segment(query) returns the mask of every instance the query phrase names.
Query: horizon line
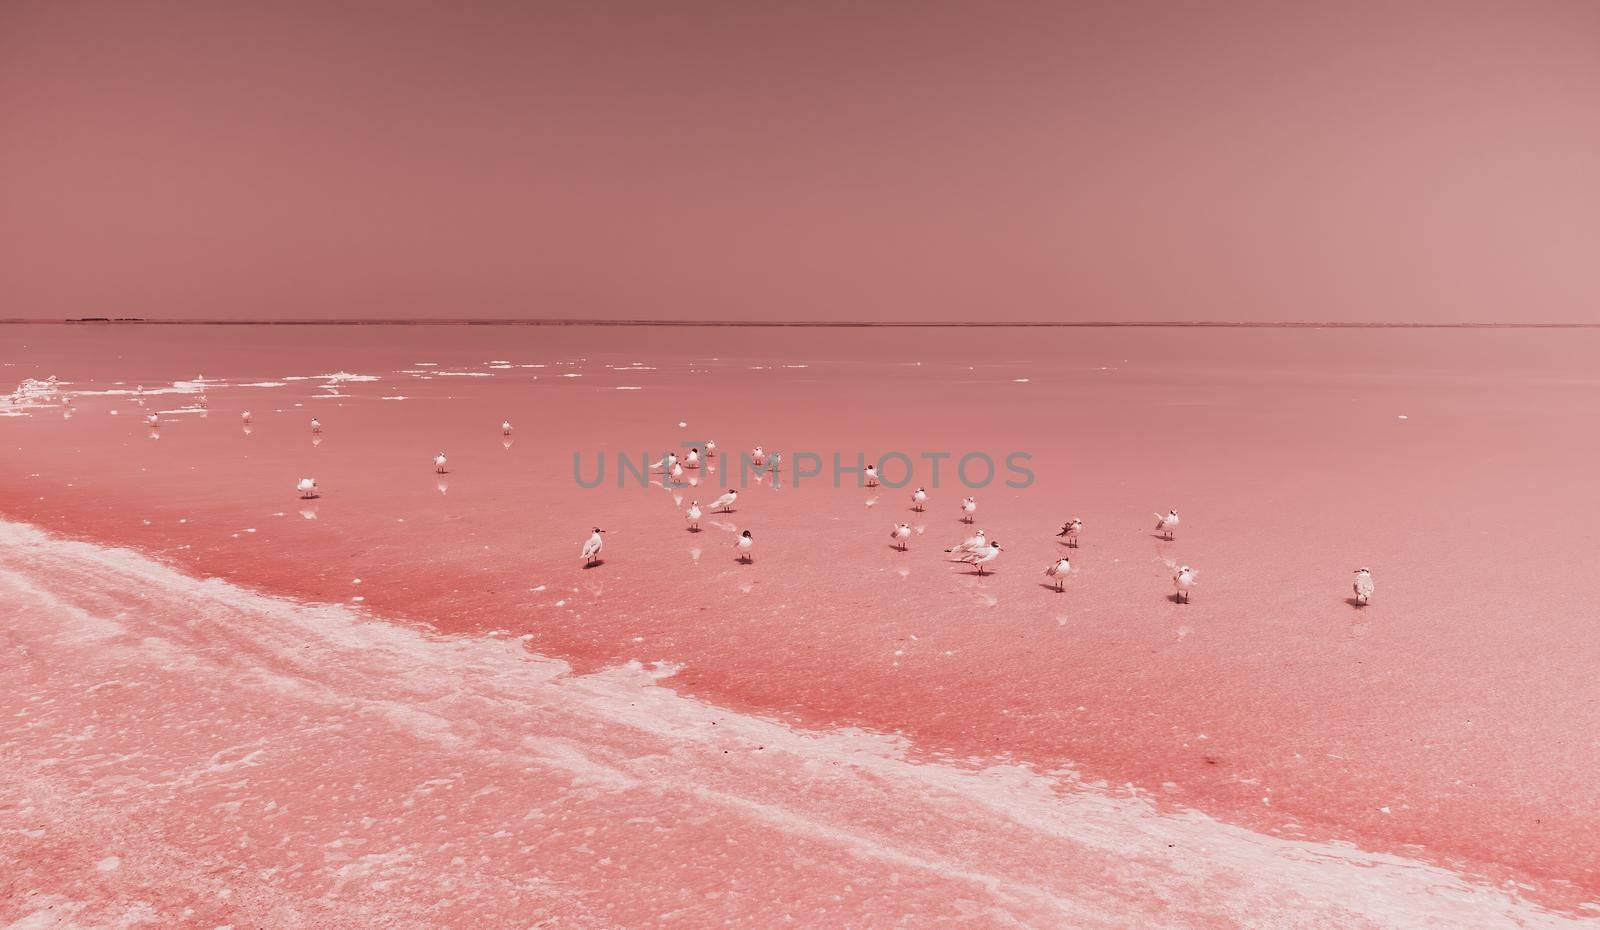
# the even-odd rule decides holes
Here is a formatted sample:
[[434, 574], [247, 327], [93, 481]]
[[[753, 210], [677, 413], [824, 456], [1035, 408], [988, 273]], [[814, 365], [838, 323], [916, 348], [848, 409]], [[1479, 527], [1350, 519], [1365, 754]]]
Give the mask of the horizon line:
[[1600, 322], [1440, 322], [1406, 321], [1382, 322], [1338, 321], [1299, 322], [1291, 321], [1185, 321], [1181, 320], [1131, 321], [784, 321], [537, 318], [476, 318], [454, 319], [430, 318], [242, 319], [178, 319], [123, 317], [42, 318], [0, 318], [0, 325], [63, 325], [250, 326], [368, 326], [391, 325], [442, 326], [687, 327], [768, 328], [1213, 328], [1304, 329], [1600, 329]]

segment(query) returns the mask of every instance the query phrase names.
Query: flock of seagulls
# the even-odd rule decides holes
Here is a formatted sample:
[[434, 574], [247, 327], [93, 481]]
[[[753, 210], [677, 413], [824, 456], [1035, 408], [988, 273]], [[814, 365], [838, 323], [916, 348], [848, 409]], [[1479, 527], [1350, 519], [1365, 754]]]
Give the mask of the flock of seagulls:
[[[983, 528], [945, 550], [952, 561], [971, 565], [978, 575], [985, 575], [1004, 550], [999, 541], [988, 538]], [[688, 470], [699, 469], [702, 460], [716, 457], [716, 444], [709, 440], [703, 448], [692, 447], [682, 459], [670, 451], [650, 468], [678, 479]], [[705, 513], [732, 513], [739, 498], [738, 490], [731, 488], [704, 506], [697, 500], [691, 500], [684, 514], [688, 531], [698, 533]], [[1174, 590], [1172, 601], [1188, 605], [1199, 573], [1191, 565], [1169, 562]], [[581, 550], [580, 558], [585, 567], [600, 564], [606, 530], [595, 526]], [[1353, 604], [1366, 607], [1376, 588], [1370, 569], [1364, 567], [1355, 570]], [[1062, 555], [1046, 566], [1044, 572], [1058, 592], [1065, 590], [1064, 583], [1072, 568], [1069, 557]], [[1170, 509], [1166, 514], [1156, 513], [1155, 533], [1165, 540], [1174, 540], [1181, 520], [1177, 509]], [[1079, 549], [1084, 525], [1080, 518], [1073, 517], [1055, 534], [1068, 549]], [[753, 564], [754, 533], [745, 528], [734, 542], [738, 563]], [[908, 551], [913, 529], [909, 523], [899, 522], [890, 531], [891, 546], [900, 551]], [[960, 503], [960, 522], [973, 524], [978, 505], [974, 496], [966, 496]], [[320, 496], [315, 478], [302, 477], [296, 486], [302, 500]], [[759, 445], [752, 450], [751, 459], [757, 466], [782, 461], [777, 452], [770, 455]], [[925, 488], [919, 486], [911, 495], [912, 511], [923, 512], [930, 498]], [[868, 465], [863, 469], [866, 487], [877, 487], [880, 482], [874, 465]], [[447, 474], [447, 456], [441, 451], [433, 460], [436, 474]], [[323, 427], [317, 418], [311, 420], [311, 433], [320, 434]], [[508, 419], [501, 424], [502, 435], [510, 436], [513, 428]], [[159, 417], [152, 412], [147, 419], [152, 427], [159, 426]], [[252, 416], [247, 410], [240, 417], [248, 425]]]

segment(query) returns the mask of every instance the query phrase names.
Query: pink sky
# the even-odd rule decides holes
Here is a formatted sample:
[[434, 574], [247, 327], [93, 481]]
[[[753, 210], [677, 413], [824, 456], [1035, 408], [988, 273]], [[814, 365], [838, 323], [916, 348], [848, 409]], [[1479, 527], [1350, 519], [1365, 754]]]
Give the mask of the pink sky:
[[448, 4], [80, 3], [13, 0], [0, 7], [0, 317], [115, 315], [186, 318], [500, 317], [1027, 320], [1600, 321], [1600, 5], [1584, 2], [1328, 4], [936, 3]]

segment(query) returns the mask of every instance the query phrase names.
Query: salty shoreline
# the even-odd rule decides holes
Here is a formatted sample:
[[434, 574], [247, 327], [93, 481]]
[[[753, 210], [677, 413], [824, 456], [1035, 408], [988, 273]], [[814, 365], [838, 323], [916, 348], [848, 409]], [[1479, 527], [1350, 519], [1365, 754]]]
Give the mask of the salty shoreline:
[[1250, 926], [1494, 928], [1513, 922], [1529, 928], [1596, 927], [1600, 920], [1559, 916], [1432, 866], [1335, 845], [1266, 837], [1189, 812], [1162, 813], [1139, 794], [995, 761], [975, 770], [910, 761], [902, 741], [853, 731], [813, 732], [726, 711], [657, 686], [673, 669], [628, 664], [581, 675], [507, 637], [438, 636], [334, 605], [300, 604], [186, 576], [132, 552], [61, 539], [21, 524], [0, 521], [0, 585], [18, 609], [6, 636], [24, 658], [7, 666], [0, 710], [23, 724], [4, 755], [1, 856], [13, 862], [1, 917], [108, 923], [128, 916], [188, 927], [239, 919], [270, 926], [336, 926], [387, 920], [460, 927], [555, 919], [572, 926], [733, 920], [865, 928], [913, 918], [918, 925], [1232, 927], [1247, 913]]

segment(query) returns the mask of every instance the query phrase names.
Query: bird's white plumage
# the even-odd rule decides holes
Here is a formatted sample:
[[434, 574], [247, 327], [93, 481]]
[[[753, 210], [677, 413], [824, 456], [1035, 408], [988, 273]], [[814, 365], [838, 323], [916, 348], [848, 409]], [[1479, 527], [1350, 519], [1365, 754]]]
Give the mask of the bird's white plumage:
[[1369, 602], [1375, 590], [1375, 585], [1369, 569], [1363, 568], [1356, 571], [1353, 584], [1353, 588], [1357, 601], [1364, 605]]
[[1071, 566], [1070, 561], [1066, 558], [1061, 558], [1045, 568], [1044, 573], [1054, 579], [1058, 590], [1062, 589], [1065, 576], [1070, 572]]
[[1180, 522], [1177, 510], [1170, 510], [1166, 515], [1158, 513], [1154, 514], [1157, 520], [1155, 531], [1161, 533], [1165, 538], [1170, 539], [1174, 538], [1176, 530]]
[[987, 540], [984, 530], [980, 529], [973, 535], [944, 551], [959, 555], [967, 553], [987, 545]]
[[902, 551], [907, 548], [908, 541], [912, 534], [912, 530], [909, 524], [905, 523], [900, 523], [895, 526], [891, 533], [891, 538]]
[[959, 560], [977, 567], [979, 575], [985, 573], [985, 566], [996, 560], [1003, 549], [998, 542], [992, 542], [972, 549], [964, 553]]
[[707, 507], [709, 511], [713, 512], [730, 510], [736, 502], [738, 498], [738, 492], [732, 488], [727, 492], [711, 502]]
[[1181, 601], [1188, 603], [1190, 592], [1197, 582], [1197, 571], [1187, 565], [1180, 565], [1175, 568], [1173, 575], [1173, 584], [1178, 597]]
[[596, 527], [582, 549], [581, 558], [586, 564], [598, 560], [604, 544], [603, 531]]

